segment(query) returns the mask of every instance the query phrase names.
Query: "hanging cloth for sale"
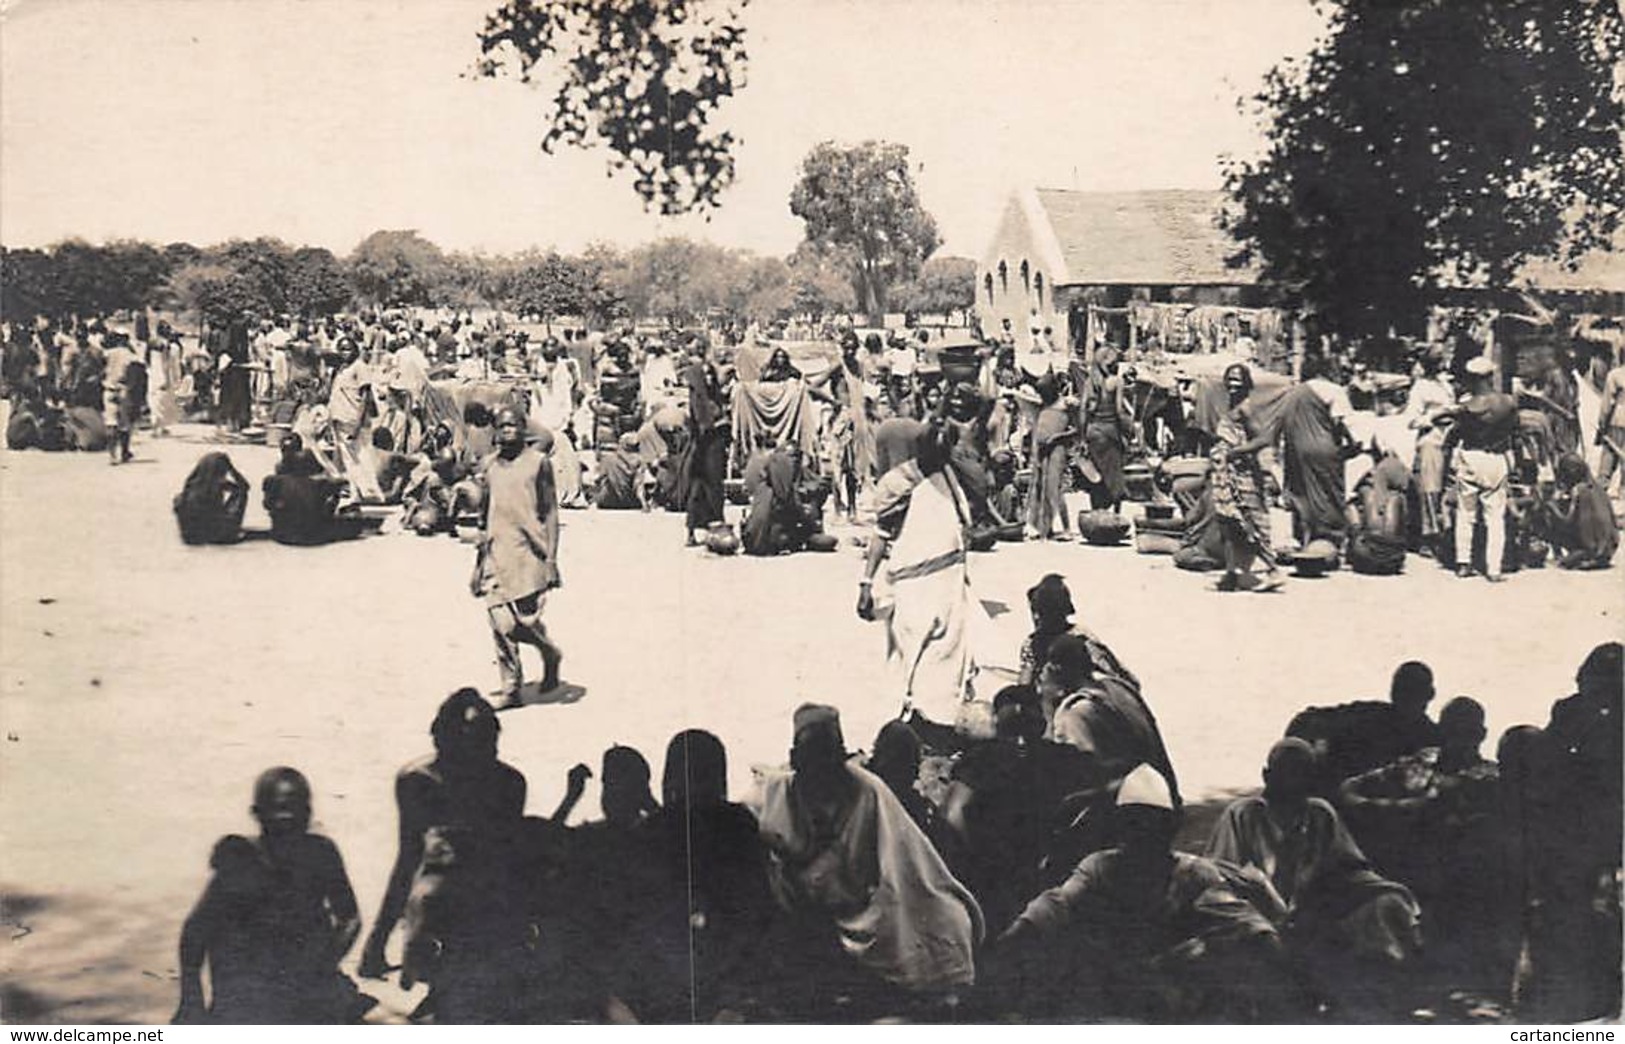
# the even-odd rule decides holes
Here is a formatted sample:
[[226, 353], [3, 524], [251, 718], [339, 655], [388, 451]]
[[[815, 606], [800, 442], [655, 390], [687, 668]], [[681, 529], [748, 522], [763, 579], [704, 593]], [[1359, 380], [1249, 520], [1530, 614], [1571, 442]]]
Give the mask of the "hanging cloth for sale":
[[807, 460], [815, 459], [817, 448], [816, 423], [804, 380], [795, 379], [781, 382], [739, 382], [736, 386], [733, 413], [733, 437], [743, 460], [762, 446], [764, 436], [771, 436], [774, 445], [798, 445]]

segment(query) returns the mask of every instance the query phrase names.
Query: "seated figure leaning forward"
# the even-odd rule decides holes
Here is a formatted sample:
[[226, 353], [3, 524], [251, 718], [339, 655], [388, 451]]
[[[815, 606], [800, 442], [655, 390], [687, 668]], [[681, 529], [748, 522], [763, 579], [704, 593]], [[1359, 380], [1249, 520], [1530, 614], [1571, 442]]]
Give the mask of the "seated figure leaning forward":
[[[995, 944], [995, 986], [1014, 991], [1023, 1011], [1056, 1010], [1059, 1016], [1124, 1017], [1148, 1021], [1202, 1021], [1218, 1018], [1256, 1019], [1285, 1013], [1265, 1010], [1290, 994], [1277, 987], [1291, 980], [1282, 966], [1277, 930], [1236, 884], [1232, 875], [1212, 861], [1171, 849], [1181, 816], [1165, 779], [1149, 765], [1141, 765], [1126, 776], [1111, 808], [1114, 847], [1085, 856], [1064, 883], [1035, 897], [1006, 929]], [[1267, 983], [1272, 988], [1248, 991], [1251, 983]]]
[[243, 518], [247, 504], [249, 485], [225, 453], [216, 451], [204, 455], [197, 463], [173, 501], [173, 508], [183, 541], [189, 545], [234, 543], [241, 539]]
[[1207, 856], [1263, 872], [1287, 907], [1282, 927], [1289, 946], [1307, 960], [1311, 975], [1350, 1001], [1359, 990], [1372, 990], [1380, 1001], [1398, 985], [1397, 970], [1415, 956], [1420, 942], [1418, 905], [1408, 888], [1377, 875], [1331, 805], [1312, 794], [1317, 778], [1315, 750], [1303, 739], [1287, 736], [1272, 747], [1263, 772], [1264, 794], [1238, 800], [1227, 808], [1215, 826], [1207, 847]]

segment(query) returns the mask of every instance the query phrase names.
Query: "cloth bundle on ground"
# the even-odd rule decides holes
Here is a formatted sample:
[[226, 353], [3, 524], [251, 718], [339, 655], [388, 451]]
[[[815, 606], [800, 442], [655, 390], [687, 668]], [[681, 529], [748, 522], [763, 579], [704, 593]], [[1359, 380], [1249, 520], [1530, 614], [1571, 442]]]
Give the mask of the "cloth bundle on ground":
[[1356, 532], [1350, 537], [1346, 556], [1350, 567], [1354, 572], [1366, 575], [1398, 575], [1404, 570], [1407, 549], [1404, 541], [1381, 533], [1362, 530]]
[[806, 459], [817, 459], [817, 435], [812, 402], [804, 381], [790, 380], [777, 382], [740, 382], [736, 388], [733, 412], [733, 438], [740, 452], [748, 456], [763, 445], [765, 437], [770, 437], [773, 445], [798, 445]]
[[1131, 523], [1116, 512], [1102, 510], [1082, 512], [1078, 515], [1077, 524], [1080, 535], [1090, 544], [1109, 546], [1121, 543], [1129, 534]]
[[795, 794], [792, 773], [765, 775], [759, 820], [762, 837], [771, 854], [772, 883], [781, 903], [792, 909], [812, 906], [832, 914], [842, 951], [881, 981], [911, 991], [942, 991], [974, 983], [975, 975], [973, 952], [984, 931], [980, 908], [967, 889], [951, 875], [941, 857], [883, 781], [852, 761], [845, 766], [857, 788], [856, 799], [831, 836], [819, 836]]
[[87, 406], [71, 406], [64, 412], [64, 421], [68, 436], [68, 443], [72, 448], [83, 451], [100, 451], [106, 449], [108, 438], [107, 427], [101, 411]]

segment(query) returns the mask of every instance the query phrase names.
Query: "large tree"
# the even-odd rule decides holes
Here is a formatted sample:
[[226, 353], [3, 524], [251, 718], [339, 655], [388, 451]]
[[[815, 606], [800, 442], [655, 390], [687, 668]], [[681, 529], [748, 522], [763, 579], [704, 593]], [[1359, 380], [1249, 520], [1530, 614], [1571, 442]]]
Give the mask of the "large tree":
[[646, 205], [668, 215], [711, 208], [734, 178], [733, 134], [712, 122], [720, 103], [744, 85], [746, 55], [740, 11], [747, 0], [510, 0], [489, 17], [479, 39], [485, 57], [475, 68], [482, 77], [504, 75], [514, 64], [523, 83], [539, 77], [556, 85], [543, 148], [550, 153], [561, 145], [585, 147], [600, 143], [611, 149], [611, 171], [632, 167], [635, 189]]
[[293, 251], [282, 241], [267, 236], [251, 240], [235, 240], [208, 250], [209, 259], [224, 266], [249, 286], [255, 303], [251, 309], [260, 318], [289, 310], [290, 269]]
[[740, 274], [740, 267], [734, 255], [724, 248], [682, 237], [668, 237], [630, 250], [610, 274], [610, 280], [632, 315], [663, 320], [672, 325], [685, 325], [703, 318], [709, 310], [727, 307], [729, 291]]
[[507, 299], [511, 307], [520, 314], [534, 315], [549, 323], [559, 316], [584, 314], [588, 309], [592, 277], [586, 266], [578, 259], [550, 251], [522, 259], [516, 265]]
[[54, 260], [49, 253], [36, 249], [0, 249], [0, 315], [11, 322], [24, 322], [38, 315], [58, 315], [70, 309], [65, 309]]
[[439, 247], [413, 230], [382, 230], [373, 233], [359, 244], [349, 258], [351, 277], [357, 296], [365, 303], [390, 307], [404, 305], [428, 305], [433, 303], [436, 289], [445, 276], [445, 259]]
[[1267, 124], [1268, 150], [1263, 159], [1232, 164], [1226, 175], [1233, 204], [1227, 221], [1244, 245], [1236, 260], [1261, 262], [1262, 276], [1316, 316], [1324, 328], [1352, 336], [1381, 335], [1389, 327], [1416, 329], [1434, 288], [1442, 284], [1506, 286], [1530, 257], [1559, 257], [1571, 263], [1587, 251], [1610, 246], [1625, 200], [1621, 101], [1614, 71], [1622, 56], [1622, 17], [1617, 3], [1574, 0], [1328, 0], [1329, 32], [1304, 63], [1287, 62], [1273, 70], [1252, 102]]
[[819, 247], [848, 249], [853, 260], [852, 282], [859, 306], [877, 325], [886, 310], [889, 289], [896, 283], [913, 277], [940, 242], [936, 222], [921, 204], [908, 163], [908, 147], [895, 143], [868, 141], [854, 147], [822, 142], [805, 158], [789, 203], [792, 213], [805, 221], [805, 240]]
[[957, 257], [934, 257], [927, 261], [913, 279], [897, 288], [894, 294], [897, 304], [909, 313], [946, 315], [967, 310], [975, 305], [976, 291], [976, 262], [970, 259]]
[[193, 315], [213, 328], [221, 328], [247, 313], [268, 314], [270, 309], [254, 279], [223, 262], [203, 260], [185, 264], [171, 273], [165, 288], [167, 298], [184, 315]]
[[286, 267], [286, 299], [289, 310], [306, 317], [330, 315], [346, 307], [353, 295], [348, 270], [328, 249], [316, 247], [305, 247], [294, 251], [288, 259]]
[[841, 248], [826, 248], [803, 241], [787, 259], [791, 277], [794, 310], [818, 320], [830, 315], [851, 313], [857, 306], [852, 277], [856, 263], [851, 251]]

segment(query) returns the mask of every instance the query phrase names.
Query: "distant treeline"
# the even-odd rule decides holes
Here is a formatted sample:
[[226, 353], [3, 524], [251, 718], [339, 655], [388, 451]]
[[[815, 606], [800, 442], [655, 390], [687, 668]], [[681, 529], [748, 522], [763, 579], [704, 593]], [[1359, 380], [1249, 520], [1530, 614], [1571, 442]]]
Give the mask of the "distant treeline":
[[[804, 247], [783, 259], [681, 238], [667, 238], [627, 250], [596, 244], [577, 254], [534, 250], [511, 255], [447, 252], [412, 230], [373, 232], [344, 259], [321, 247], [296, 247], [272, 238], [233, 241], [201, 248], [185, 242], [162, 245], [126, 240], [97, 245], [71, 239], [44, 249], [0, 249], [0, 315], [13, 323], [37, 316], [99, 315], [152, 307], [218, 325], [242, 314], [321, 316], [356, 308], [415, 306], [500, 309], [545, 320], [571, 315], [595, 324], [633, 318], [688, 323], [703, 319], [769, 323], [794, 316], [822, 317], [852, 312], [856, 303], [850, 261]], [[914, 279], [891, 290], [893, 310], [923, 314], [966, 310], [974, 304], [974, 262], [960, 258], [933, 258]]]

